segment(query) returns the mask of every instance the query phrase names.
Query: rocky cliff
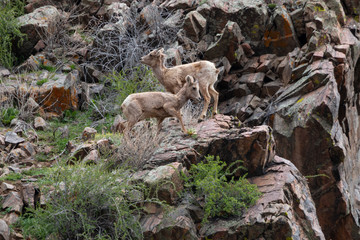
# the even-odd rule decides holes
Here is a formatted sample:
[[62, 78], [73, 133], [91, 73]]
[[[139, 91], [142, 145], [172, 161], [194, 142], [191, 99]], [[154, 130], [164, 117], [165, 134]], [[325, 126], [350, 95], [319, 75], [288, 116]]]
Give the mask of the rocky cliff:
[[[173, 206], [169, 213], [154, 205], [140, 220], [145, 239], [360, 239], [360, 167], [359, 163], [360, 147], [359, 118], [360, 114], [360, 25], [359, 21], [360, 3], [355, 0], [303, 0], [299, 1], [267, 0], [147, 1], [77, 1], [77, 8], [82, 13], [73, 17], [69, 2], [65, 1], [51, 6], [47, 0], [31, 0], [26, 6], [27, 14], [20, 17], [21, 29], [28, 37], [21, 49], [15, 49], [15, 54], [27, 57], [26, 61], [10, 71], [0, 69], [0, 75], [7, 84], [0, 91], [0, 106], [4, 106], [15, 98], [24, 101], [24, 109], [30, 109], [46, 119], [60, 116], [68, 109], [83, 110], [93, 103], [92, 98], [108, 86], [101, 80], [109, 69], [120, 69], [133, 65], [133, 56], [156, 47], [165, 47], [167, 65], [175, 65], [204, 59], [214, 62], [221, 71], [216, 88], [220, 93], [219, 115], [194, 125], [197, 138], [182, 135], [176, 122], [170, 121], [163, 126], [166, 135], [134, 177], [148, 185], [155, 184], [162, 179], [171, 180], [176, 187], [160, 189], [160, 198]], [[205, 155], [216, 155], [229, 164], [241, 158], [248, 171], [248, 181], [257, 185], [262, 194], [261, 198], [241, 216], [224, 219], [215, 219], [201, 225], [202, 210], [176, 193], [184, 186], [175, 170], [185, 170], [204, 159]], [[21, 134], [27, 124], [20, 121], [11, 129], [0, 127], [0, 160], [4, 167], [0, 173], [3, 177], [18, 167], [20, 162], [32, 165], [47, 165], [43, 163], [34, 163], [34, 156], [46, 148], [36, 143], [36, 134]], [[11, 236], [7, 225], [13, 223], [24, 210], [22, 205], [31, 206], [39, 197], [39, 189], [32, 183], [18, 183], [13, 185], [4, 181], [1, 186], [2, 209], [11, 209], [0, 222], [0, 236], [7, 240]], [[80, 146], [67, 145], [69, 156], [97, 162], [104, 153], [100, 150], [106, 140], [95, 142], [85, 142], [94, 138], [87, 130]], [[65, 25], [74, 33], [96, 26], [97, 31], [91, 42], [79, 34], [70, 35], [67, 53], [62, 45], [48, 37], [59, 33], [54, 24], [64, 18], [72, 24]], [[134, 43], [131, 56], [123, 49], [131, 48], [126, 37], [114, 41], [116, 36], [127, 36], [129, 28], [133, 32], [139, 31], [139, 42]], [[59, 66], [55, 73], [44, 71], [40, 74], [28, 73], [48, 66]], [[132, 28], [131, 15], [134, 8], [138, 14], [139, 28]], [[116, 41], [122, 48], [106, 53]], [[45, 123], [38, 119], [36, 129], [46, 129]], [[35, 82], [45, 78], [50, 80], [38, 87]], [[106, 143], [111, 152], [115, 149]], [[154, 19], [154, 15], [163, 17]]]

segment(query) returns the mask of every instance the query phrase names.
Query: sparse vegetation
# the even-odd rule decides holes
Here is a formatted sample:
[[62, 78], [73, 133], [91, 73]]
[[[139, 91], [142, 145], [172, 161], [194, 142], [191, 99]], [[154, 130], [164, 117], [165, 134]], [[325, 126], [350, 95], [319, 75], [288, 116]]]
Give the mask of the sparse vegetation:
[[52, 182], [53, 190], [42, 185], [42, 192], [52, 200], [47, 202], [45, 208], [27, 209], [27, 213], [21, 218], [20, 225], [25, 236], [38, 239], [45, 239], [50, 236], [55, 236], [60, 239], [142, 239], [142, 234], [140, 224], [137, 217], [141, 212], [140, 202], [149, 201], [154, 201], [145, 197], [148, 196], [146, 188], [142, 185], [129, 184], [130, 181], [128, 172], [120, 169], [109, 172], [104, 170], [102, 166], [94, 166], [90, 167], [82, 165], [74, 166], [58, 166], [52, 173], [48, 175], [48, 183]]
[[42, 69], [46, 70], [50, 72], [56, 72], [57, 69], [56, 66], [47, 65], [41, 64], [40, 67], [40, 69]]
[[[245, 209], [254, 204], [261, 194], [258, 190], [256, 185], [249, 183], [247, 179], [243, 176], [238, 179], [235, 179], [230, 171], [231, 166], [226, 166], [226, 162], [220, 161], [219, 157], [214, 158], [214, 156], [207, 156], [205, 161], [192, 166], [189, 172], [189, 177], [184, 177], [186, 182], [185, 186], [189, 189], [195, 189], [194, 193], [196, 197], [204, 197], [205, 204], [204, 207], [204, 214], [203, 223], [208, 222], [209, 218], [216, 217], [225, 217], [233, 215], [241, 215]], [[239, 167], [243, 169], [245, 167]]]
[[112, 89], [117, 93], [117, 104], [121, 104], [125, 98], [129, 95], [133, 93], [139, 92], [154, 91], [162, 89], [162, 86], [158, 82], [152, 72], [146, 68], [142, 67], [137, 67], [128, 71], [122, 70], [119, 72], [113, 72], [112, 74], [108, 75], [107, 80], [111, 82]]
[[23, 176], [19, 173], [9, 173], [9, 174], [1, 178], [0, 177], [0, 181], [5, 181], [3, 180], [10, 181], [16, 181], [22, 179]]
[[152, 155], [158, 147], [164, 135], [161, 131], [157, 136], [157, 128], [156, 124], [152, 124], [149, 122], [142, 121], [134, 126], [130, 134], [131, 138], [127, 141], [121, 141], [121, 144], [117, 148], [114, 155], [111, 158], [109, 168], [115, 168], [122, 167], [126, 166], [135, 169], [140, 169], [147, 161]]
[[[176, 34], [179, 30], [179, 26], [170, 26], [163, 23], [170, 17], [172, 13], [159, 8], [155, 5], [150, 5], [145, 17], [138, 12], [137, 9], [130, 8], [128, 12], [124, 12], [121, 16], [114, 16], [108, 21], [98, 25], [94, 30], [95, 34], [93, 47], [90, 51], [91, 58], [90, 62], [100, 69], [106, 72], [119, 71], [124, 70], [128, 71], [140, 65], [140, 58], [146, 53], [155, 48], [158, 48], [171, 43], [176, 39]], [[114, 30], [108, 31], [102, 28], [107, 25]], [[144, 18], [147, 19], [145, 24]]]
[[24, 13], [25, 1], [21, 0], [13, 0], [11, 1], [0, 1], [0, 64], [7, 68], [11, 68], [16, 60], [16, 58], [12, 52], [13, 48], [13, 43], [17, 41], [20, 46], [25, 35], [21, 33], [19, 28], [19, 24], [16, 18]]

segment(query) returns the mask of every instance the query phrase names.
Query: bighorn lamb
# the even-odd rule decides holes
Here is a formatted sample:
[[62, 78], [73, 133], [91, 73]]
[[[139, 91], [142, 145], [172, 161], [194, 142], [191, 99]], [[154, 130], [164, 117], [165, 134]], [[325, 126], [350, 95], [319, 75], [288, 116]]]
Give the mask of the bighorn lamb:
[[190, 99], [197, 101], [200, 101], [201, 97], [199, 91], [199, 82], [191, 76], [186, 76], [186, 84], [175, 94], [163, 92], [147, 92], [131, 94], [125, 99], [121, 106], [122, 111], [127, 121], [124, 132], [128, 133], [131, 128], [138, 122], [147, 118], [157, 118], [158, 122], [158, 132], [160, 131], [162, 122], [166, 117], [176, 117], [180, 120], [181, 127], [184, 133], [186, 132], [180, 112], [181, 107]]
[[219, 94], [214, 88], [214, 84], [217, 80], [217, 78], [219, 71], [212, 62], [206, 61], [200, 61], [192, 63], [186, 64], [181, 65], [168, 68], [164, 65], [164, 58], [163, 49], [158, 50], [154, 50], [147, 55], [143, 56], [140, 61], [144, 64], [148, 65], [152, 68], [155, 75], [159, 81], [165, 88], [169, 92], [173, 93], [177, 93], [185, 83], [185, 78], [188, 74], [192, 76], [199, 81], [200, 92], [203, 96], [205, 103], [202, 112], [200, 116], [200, 120], [202, 120], [206, 117], [206, 113], [211, 99], [211, 95], [214, 99], [214, 107], [212, 113], [213, 115], [217, 113], [218, 102], [218, 98]]

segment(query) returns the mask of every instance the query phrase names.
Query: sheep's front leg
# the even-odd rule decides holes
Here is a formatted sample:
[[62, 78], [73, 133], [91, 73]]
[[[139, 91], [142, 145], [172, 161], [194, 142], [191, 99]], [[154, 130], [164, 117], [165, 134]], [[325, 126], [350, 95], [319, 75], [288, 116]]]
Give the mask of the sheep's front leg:
[[165, 118], [157, 118], [157, 122], [158, 120], [157, 125], [157, 131], [156, 135], [158, 135], [159, 134], [162, 127], [162, 123], [164, 119]]
[[183, 123], [182, 117], [179, 111], [178, 111], [174, 108], [165, 108], [165, 105], [164, 107], [165, 111], [171, 116], [178, 118], [180, 122], [182, 130], [186, 135], [187, 133], [187, 132]]

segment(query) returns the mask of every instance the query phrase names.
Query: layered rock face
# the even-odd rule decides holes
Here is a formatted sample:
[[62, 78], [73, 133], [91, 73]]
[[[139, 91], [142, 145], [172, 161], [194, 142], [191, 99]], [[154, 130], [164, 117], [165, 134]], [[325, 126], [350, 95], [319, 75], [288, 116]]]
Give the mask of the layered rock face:
[[285, 238], [300, 239], [325, 239], [316, 214], [316, 209], [306, 180], [291, 162], [275, 155], [275, 147], [271, 129], [264, 125], [251, 128], [239, 128], [237, 120], [228, 116], [218, 115], [213, 119], [206, 121], [196, 126], [197, 139], [185, 138], [179, 133], [179, 127], [170, 122], [171, 126], [166, 126], [170, 133], [162, 143], [163, 147], [159, 148], [150, 159], [143, 172], [137, 172], [135, 178], [149, 184], [154, 184], [161, 179], [177, 179], [177, 170], [198, 162], [208, 154], [218, 155], [225, 161], [230, 163], [242, 158], [249, 169], [250, 182], [255, 183], [263, 194], [260, 200], [240, 217], [236, 217], [229, 219], [215, 219], [206, 224], [201, 225], [203, 213], [197, 205], [183, 197], [176, 202], [177, 195], [173, 192], [182, 188], [181, 182], [175, 180], [173, 187], [169, 186], [159, 189], [159, 197], [176, 207], [167, 215], [161, 208], [149, 207], [149, 214], [142, 218], [142, 223], [145, 239], [200, 239], [240, 239], [244, 238], [253, 239], [281, 239]]

